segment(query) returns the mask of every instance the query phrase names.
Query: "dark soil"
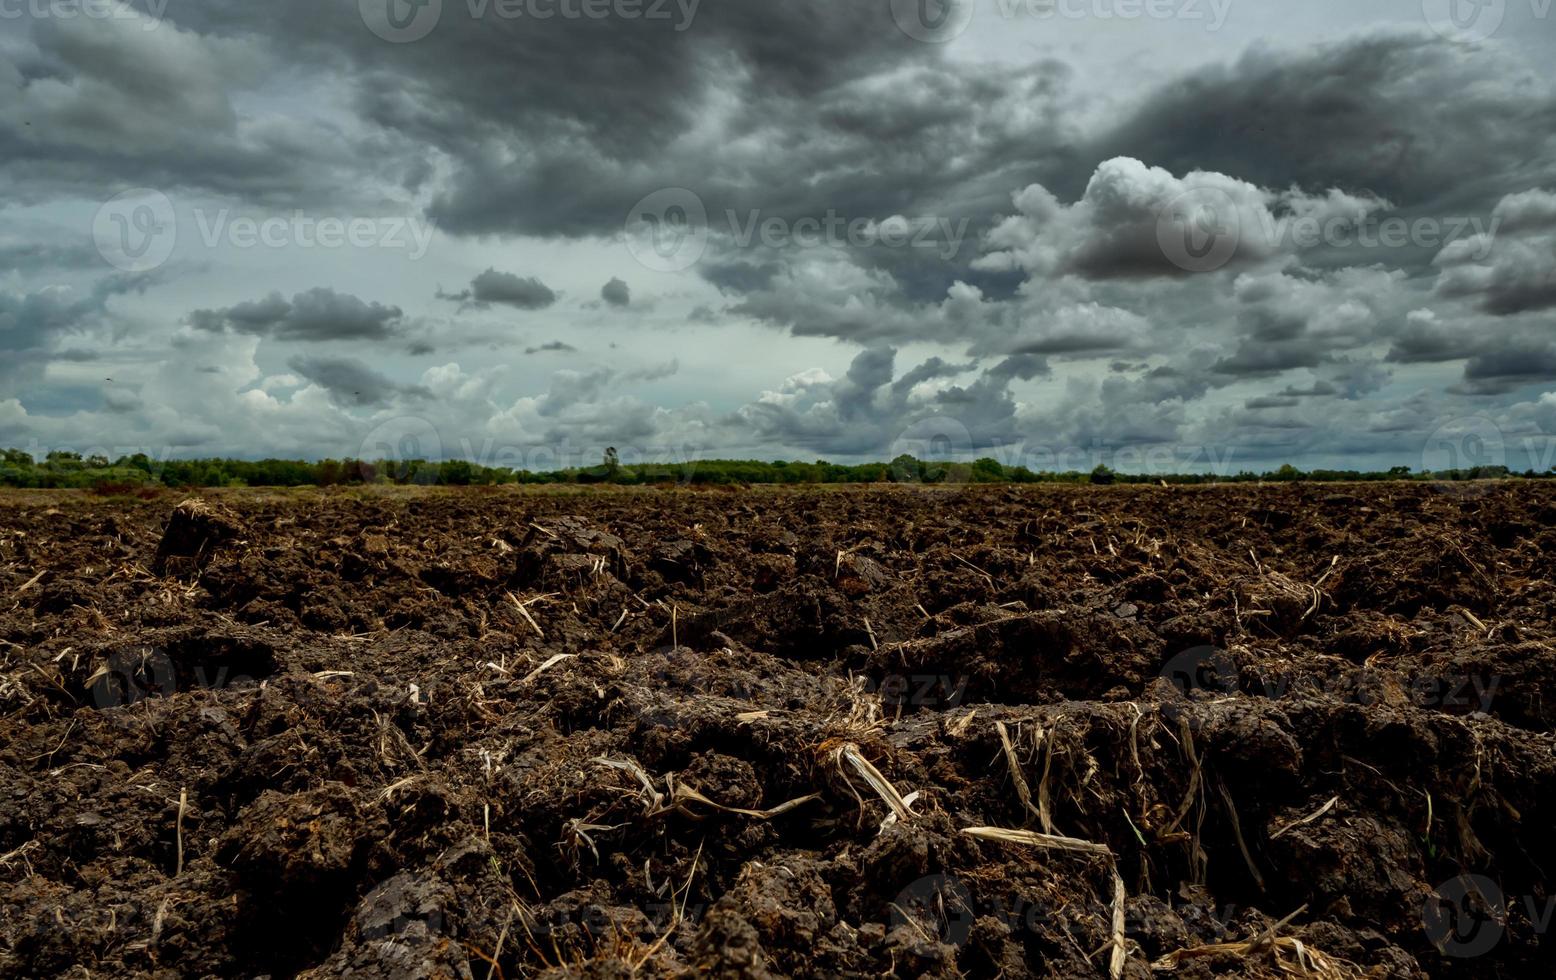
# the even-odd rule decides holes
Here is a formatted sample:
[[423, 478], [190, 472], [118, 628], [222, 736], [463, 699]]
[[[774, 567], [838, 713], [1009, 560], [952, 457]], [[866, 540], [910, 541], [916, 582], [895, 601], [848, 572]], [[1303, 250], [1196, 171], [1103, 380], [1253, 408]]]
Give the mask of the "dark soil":
[[[1548, 976], [1556, 820], [1556, 485], [1510, 483], [1444, 490], [1417, 484], [1200, 488], [514, 492], [219, 493], [197, 503], [16, 493], [0, 498], [0, 975], [473, 977], [678, 975], [1183, 976]], [[1074, 851], [963, 833], [974, 826], [1041, 832], [1105, 847]], [[897, 814], [867, 777], [872, 770], [910, 802]], [[1122, 883], [1123, 944], [1114, 944], [1115, 868]]]

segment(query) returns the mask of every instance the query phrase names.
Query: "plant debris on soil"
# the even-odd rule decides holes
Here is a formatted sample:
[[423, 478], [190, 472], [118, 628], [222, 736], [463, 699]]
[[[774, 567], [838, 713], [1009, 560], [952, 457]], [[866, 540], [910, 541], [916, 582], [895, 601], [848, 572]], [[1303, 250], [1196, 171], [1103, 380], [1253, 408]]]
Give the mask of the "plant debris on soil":
[[1556, 866], [1555, 486], [1529, 482], [1437, 487], [1419, 484], [1086, 488], [903, 488], [525, 492], [508, 489], [222, 492], [144, 500], [23, 492], [0, 496], [0, 976], [612, 977], [643, 976], [1289, 977], [1549, 976], [1550, 869]]

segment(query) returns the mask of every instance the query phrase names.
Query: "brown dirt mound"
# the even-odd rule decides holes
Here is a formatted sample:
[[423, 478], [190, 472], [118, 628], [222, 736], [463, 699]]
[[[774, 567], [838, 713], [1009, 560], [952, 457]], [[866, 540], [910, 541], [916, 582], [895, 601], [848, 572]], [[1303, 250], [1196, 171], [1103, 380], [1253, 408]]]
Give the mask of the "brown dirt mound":
[[476, 977], [781, 976], [1546, 976], [1556, 813], [1554, 486], [1511, 482], [1472, 499], [1421, 486], [890, 490], [224, 493], [179, 503], [17, 493], [0, 504], [0, 975]]

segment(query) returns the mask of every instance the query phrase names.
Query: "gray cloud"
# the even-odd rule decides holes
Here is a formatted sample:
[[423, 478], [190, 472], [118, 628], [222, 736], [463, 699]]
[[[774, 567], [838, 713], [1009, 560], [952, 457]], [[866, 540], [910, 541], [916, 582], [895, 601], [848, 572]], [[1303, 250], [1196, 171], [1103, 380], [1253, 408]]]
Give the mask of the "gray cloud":
[[524, 353], [531, 355], [550, 352], [567, 353], [576, 352], [578, 349], [572, 345], [561, 341], [551, 341], [543, 344], [526, 348]]
[[1475, 346], [1474, 340], [1463, 325], [1441, 322], [1434, 311], [1423, 309], [1411, 312], [1403, 330], [1395, 337], [1386, 359], [1396, 363], [1435, 363], [1465, 359], [1472, 355]]
[[1301, 403], [1298, 398], [1286, 396], [1262, 396], [1245, 400], [1244, 408], [1252, 410], [1294, 408]]
[[1505, 196], [1493, 210], [1492, 218], [1500, 231], [1506, 233], [1518, 233], [1556, 229], [1556, 193], [1537, 188]]
[[610, 306], [618, 308], [624, 308], [630, 305], [631, 301], [630, 289], [626, 283], [620, 279], [614, 277], [601, 288], [601, 298]]
[[[153, 433], [215, 454], [329, 445], [353, 451], [363, 408], [433, 416], [456, 439], [470, 432], [518, 445], [655, 440], [716, 450], [880, 456], [931, 445], [981, 451], [1030, 441], [1174, 444], [1199, 440], [1272, 456], [1397, 452], [1452, 411], [1488, 412], [1512, 427], [1555, 423], [1549, 313], [1556, 308], [1556, 109], [1549, 80], [1500, 41], [1473, 48], [1412, 33], [1345, 35], [1358, 16], [1321, 2], [1320, 19], [1259, 10], [1274, 41], [1233, 52], [1233, 31], [1206, 38], [1203, 51], [1092, 32], [1074, 46], [1017, 18], [997, 43], [978, 25], [954, 45], [920, 45], [896, 30], [886, 5], [760, 0], [703, 3], [689, 31], [668, 22], [558, 18], [543, 25], [445, 8], [432, 34], [395, 46], [375, 37], [352, 2], [211, 0], [170, 6], [155, 32], [127, 21], [25, 21], [0, 43], [0, 177], [27, 225], [0, 237], [0, 429], [60, 436], [77, 428]], [[454, 241], [420, 266], [371, 250], [203, 249], [186, 216], [193, 208], [367, 215], [421, 209]], [[157, 277], [95, 279], [93, 201], [130, 185], [163, 188], [180, 211], [179, 253]], [[706, 253], [694, 269], [667, 275], [627, 264], [623, 221], [643, 195], [686, 186], [702, 199], [709, 221]], [[1486, 236], [1410, 246], [1302, 246], [1282, 234], [1292, 217], [1489, 219]], [[741, 241], [737, 227], [773, 220], [901, 218], [912, 227], [960, 227], [959, 248], [938, 231], [927, 248]], [[1205, 272], [1170, 255], [1161, 232], [1225, 218], [1238, 232], [1236, 247]], [[579, 354], [564, 342], [514, 344], [512, 311], [546, 311], [530, 337], [584, 336], [577, 371], [518, 354]], [[1140, 71], [1097, 73], [1141, 44]], [[452, 294], [436, 278], [486, 270]], [[329, 357], [297, 355], [296, 345], [330, 342]], [[364, 282], [385, 283], [378, 302], [358, 298]]]
[[0, 273], [36, 273], [45, 269], [92, 269], [101, 267], [102, 258], [91, 245], [82, 243], [74, 244], [30, 242], [0, 242]]
[[390, 339], [400, 331], [404, 314], [400, 308], [362, 300], [355, 296], [320, 287], [298, 294], [288, 301], [275, 291], [262, 299], [215, 310], [197, 310], [190, 314], [189, 323], [198, 329], [208, 331], [232, 330], [240, 333], [286, 341], [312, 342]]
[[661, 380], [674, 376], [679, 373], [680, 365], [678, 360], [673, 359], [663, 363], [625, 372], [621, 376], [624, 381], [640, 381], [649, 382]]
[[31, 292], [14, 293], [0, 287], [0, 377], [10, 378], [21, 373], [27, 368], [57, 357], [73, 360], [93, 356], [93, 352], [74, 348], [69, 353], [55, 351], [54, 345], [62, 337], [111, 327], [115, 320], [108, 304], [113, 298], [142, 292], [161, 281], [160, 275], [120, 273], [97, 279], [86, 292], [64, 285], [47, 286]]
[[1522, 385], [1556, 380], [1556, 341], [1531, 339], [1511, 342], [1496, 349], [1479, 353], [1469, 359], [1465, 365], [1463, 391], [1475, 394], [1496, 394], [1512, 390]]
[[431, 396], [425, 387], [400, 385], [358, 359], [346, 357], [319, 357], [298, 355], [288, 360], [288, 367], [291, 371], [326, 390], [336, 403], [350, 407], [366, 407], [383, 405], [400, 395]]
[[456, 294], [450, 294], [439, 291], [438, 298], [461, 303], [461, 309], [489, 309], [494, 303], [525, 310], [539, 310], [553, 305], [557, 300], [557, 294], [536, 277], [523, 277], [489, 268], [473, 279], [469, 288]]
[[[1551, 154], [1556, 104], [1549, 81], [1537, 80], [1509, 60], [1472, 56], [1451, 42], [1416, 34], [1368, 36], [1288, 54], [1258, 46], [1232, 64], [1197, 70], [1148, 96], [1136, 112], [1097, 141], [1093, 150], [1098, 160], [1121, 153], [1139, 156], [1175, 172], [1201, 168], [1235, 174], [1262, 186], [1338, 187], [1353, 193], [1368, 192], [1408, 206], [1436, 201], [1490, 204], [1516, 181], [1552, 174], [1556, 160]], [[1541, 161], [1533, 174], [1524, 169], [1525, 161]]]
[[212, 191], [251, 200], [287, 203], [381, 199], [367, 187], [388, 183], [395, 168], [389, 148], [395, 137], [350, 132], [299, 113], [252, 115], [239, 110], [237, 96], [265, 84], [271, 73], [267, 44], [255, 38], [201, 33], [145, 18], [68, 16], [33, 18], [22, 37], [0, 47], [0, 170], [11, 182], [10, 193], [24, 200], [44, 200], [59, 192], [95, 197], [133, 186]]
[[1473, 297], [1485, 312], [1505, 316], [1556, 307], [1556, 195], [1536, 190], [1504, 197], [1492, 212], [1495, 231], [1448, 243], [1433, 260], [1439, 271], [1436, 291], [1445, 297]]
[[926, 393], [916, 393], [917, 385], [966, 372], [935, 357], [896, 377], [895, 371], [896, 350], [885, 346], [860, 351], [840, 380], [816, 372], [790, 378], [782, 387], [737, 410], [725, 423], [751, 438], [810, 451], [859, 455], [967, 453], [1013, 442], [1020, 437], [1020, 424], [1010, 386], [1014, 381], [1029, 380], [1048, 371], [1045, 361], [1031, 356], [1006, 358], [965, 385], [948, 384]]

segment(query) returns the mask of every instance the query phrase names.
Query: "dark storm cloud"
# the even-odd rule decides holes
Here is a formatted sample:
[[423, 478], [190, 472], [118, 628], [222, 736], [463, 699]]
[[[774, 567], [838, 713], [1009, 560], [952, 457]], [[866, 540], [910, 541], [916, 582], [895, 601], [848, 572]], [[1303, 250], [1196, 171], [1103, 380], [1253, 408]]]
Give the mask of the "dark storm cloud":
[[1139, 346], [1146, 341], [1150, 326], [1144, 317], [1126, 310], [1090, 303], [1021, 315], [1015, 318], [1016, 323], [999, 331], [998, 335], [973, 346], [976, 353], [999, 351], [1013, 354], [1066, 355], [1097, 356]]
[[1475, 348], [1475, 339], [1462, 324], [1442, 322], [1428, 312], [1411, 316], [1402, 330], [1395, 338], [1385, 360], [1395, 363], [1434, 363], [1458, 360], [1471, 356]]
[[631, 295], [629, 286], [623, 280], [614, 277], [601, 288], [601, 298], [610, 306], [617, 308], [624, 308], [629, 306], [631, 302]]
[[1274, 375], [1291, 369], [1318, 366], [1329, 356], [1324, 351], [1309, 343], [1298, 342], [1274, 343], [1246, 340], [1230, 355], [1215, 362], [1212, 370], [1219, 374], [1243, 377], [1257, 377]]
[[1342, 359], [1336, 363], [1325, 367], [1324, 371], [1329, 379], [1316, 382], [1307, 390], [1288, 389], [1288, 393], [1303, 397], [1334, 395], [1349, 401], [1355, 401], [1380, 390], [1392, 379], [1393, 371], [1377, 359]]
[[1013, 210], [984, 237], [985, 254], [972, 263], [975, 269], [992, 272], [1021, 270], [1047, 279], [1071, 274], [1099, 282], [1177, 278], [1255, 268], [1296, 254], [1299, 242], [1281, 230], [1284, 219], [1297, 218], [1337, 230], [1348, 229], [1386, 203], [1368, 195], [1350, 195], [1335, 189], [1311, 193], [1294, 185], [1275, 191], [1229, 173], [1191, 171], [1180, 173], [1128, 156], [1117, 156], [1098, 163], [1077, 201], [1067, 203], [1048, 187], [1037, 183], [1016, 191], [1010, 199]]
[[[52, 345], [60, 337], [100, 327], [114, 320], [107, 304], [115, 297], [142, 292], [162, 279], [155, 273], [121, 273], [99, 279], [85, 292], [63, 286], [48, 286], [34, 291], [17, 293], [0, 288], [0, 377], [10, 377], [30, 365], [53, 359]], [[74, 349], [71, 357], [91, 356], [91, 352]]]
[[[1506, 316], [1556, 307], [1556, 231], [1546, 234], [1515, 234], [1504, 225], [1495, 237], [1487, 235], [1451, 243], [1433, 260], [1440, 271], [1436, 291], [1444, 297], [1472, 297], [1483, 311], [1499, 316]], [[1504, 210], [1500, 204], [1496, 212], [1510, 214], [1515, 229], [1541, 228], [1549, 219], [1525, 199], [1521, 207]], [[1542, 195], [1541, 205], [1556, 206], [1556, 196]]]
[[967, 370], [933, 357], [894, 379], [895, 349], [877, 346], [858, 353], [843, 378], [834, 380], [807, 376], [791, 378], [784, 387], [742, 407], [725, 420], [726, 426], [750, 439], [812, 451], [849, 455], [925, 455], [944, 447], [958, 454], [1007, 444], [1021, 437], [1016, 403], [1009, 389], [1014, 380], [1028, 380], [1047, 371], [1046, 362], [1036, 357], [1008, 357], [964, 386], [950, 385], [925, 399], [913, 397], [913, 389], [924, 380], [963, 373]]
[[689, 27], [668, 19], [556, 18], [542, 23], [490, 15], [472, 19], [468, 5], [445, 3], [435, 31], [411, 44], [387, 45], [363, 26], [354, 4], [285, 0], [265, 4], [214, 0], [197, 5], [173, 5], [167, 16], [188, 27], [243, 40], [264, 39], [270, 53], [340, 77], [364, 120], [381, 126], [406, 184], [426, 180], [434, 156], [447, 166], [429, 209], [442, 228], [456, 234], [503, 233], [574, 236], [618, 232], [633, 202], [662, 187], [683, 186], [696, 174], [718, 174], [694, 187], [715, 216], [729, 208], [761, 208], [766, 215], [819, 215], [833, 207], [850, 217], [885, 217], [953, 197], [961, 210], [996, 210], [1012, 185], [1042, 176], [1072, 143], [1056, 111], [1066, 70], [1055, 62], [1029, 66], [949, 66], [940, 47], [915, 42], [896, 27], [887, 4], [742, 0], [702, 3]]
[[755, 262], [745, 258], [733, 259], [709, 259], [699, 264], [698, 271], [701, 276], [722, 291], [743, 294], [761, 291], [771, 288], [774, 279], [783, 270], [783, 265], [776, 261]]
[[1299, 388], [1294, 385], [1289, 385], [1281, 391], [1277, 397], [1290, 398], [1301, 398], [1331, 396], [1339, 393], [1339, 389], [1329, 382], [1323, 381], [1317, 381], [1305, 388]]
[[1229, 378], [1268, 377], [1299, 368], [1313, 368], [1320, 379], [1307, 390], [1288, 387], [1283, 396], [1300, 397], [1346, 393], [1346, 397], [1379, 388], [1388, 372], [1367, 359], [1353, 360], [1349, 352], [1378, 343], [1397, 322], [1396, 292], [1400, 287], [1399, 274], [1375, 269], [1345, 270], [1316, 273], [1299, 268], [1263, 275], [1238, 276], [1232, 290], [1238, 304], [1234, 312], [1235, 347], [1214, 361], [1210, 370], [1224, 381]]
[[138, 387], [119, 385], [106, 387], [102, 392], [102, 398], [105, 408], [116, 414], [128, 414], [138, 411], [143, 408], [143, 400]]
[[1493, 217], [1497, 224], [1497, 230], [1502, 233], [1517, 234], [1550, 230], [1556, 231], [1556, 193], [1539, 189], [1532, 189], [1504, 197], [1493, 211]]
[[946, 377], [954, 377], [975, 369], [976, 362], [961, 364], [948, 363], [939, 357], [931, 357], [892, 382], [892, 392], [894, 396], [904, 396], [920, 383]]
[[1261, 396], [1245, 400], [1244, 407], [1249, 410], [1280, 409], [1293, 408], [1299, 405], [1300, 401], [1293, 397], [1271, 396]]
[[970, 265], [979, 255], [978, 243], [993, 224], [997, 216], [1008, 209], [1009, 201], [1007, 196], [994, 202], [982, 200], [958, 200], [947, 220], [969, 217], [970, 221], [959, 244], [921, 248], [875, 248], [854, 250], [850, 256], [859, 266], [888, 274], [899, 287], [904, 300], [917, 303], [930, 303], [940, 301], [957, 281], [976, 287], [984, 294], [1000, 300], [1009, 299], [1020, 285], [1021, 277], [1008, 271], [979, 269]]
[[862, 415], [870, 407], [876, 390], [888, 385], [893, 377], [896, 350], [889, 348], [866, 349], [858, 354], [850, 365], [844, 382], [836, 387], [835, 401], [839, 417], [845, 421], [851, 421]]
[[[432, 202], [430, 214], [453, 233], [513, 232], [572, 236], [618, 232], [635, 202], [664, 187], [687, 187], [699, 196], [720, 230], [727, 230], [729, 210], [743, 223], [753, 210], [790, 221], [835, 212], [847, 218], [885, 218], [895, 214], [993, 212], [1013, 181], [1045, 175], [1068, 142], [1056, 113], [1027, 112], [1032, 103], [1055, 102], [1063, 72], [1051, 66], [1028, 69], [947, 69], [925, 45], [903, 45], [881, 26], [885, 6], [858, 4], [707, 3], [696, 29], [650, 53], [630, 41], [625, 48], [571, 48], [586, 36], [556, 37], [555, 46], [586, 62], [646, 58], [654, 64], [631, 74], [644, 83], [629, 93], [613, 82], [578, 115], [563, 115], [580, 87], [571, 86], [554, 105], [507, 99], [496, 105], [471, 104], [462, 74], [524, 87], [534, 68], [505, 48], [492, 52], [493, 61], [439, 70], [435, 80], [391, 99], [366, 98], [371, 118], [401, 134], [434, 142], [457, 163], [450, 180]], [[428, 125], [429, 107], [457, 83], [466, 126]], [[676, 145], [707, 117], [711, 102], [723, 106], [722, 131]], [[906, 76], [891, 87], [865, 84], [868, 75], [899, 70]], [[823, 30], [860, 30], [852, 44], [818, 39]], [[897, 120], [889, 130], [867, 125], [876, 116]], [[778, 29], [764, 38], [741, 32]], [[699, 177], [723, 169], [729, 176]], [[604, 77], [622, 77], [614, 66]]]
[[577, 352], [577, 348], [570, 344], [560, 341], [552, 341], [536, 346], [532, 346], [525, 349], [527, 355], [552, 352], [563, 353]]
[[309, 381], [327, 390], [332, 400], [343, 406], [358, 407], [382, 405], [401, 395], [430, 397], [430, 392], [423, 387], [400, 385], [356, 358], [316, 357], [299, 355], [288, 360], [289, 369]]
[[190, 314], [189, 323], [198, 329], [213, 332], [226, 330], [278, 340], [313, 342], [357, 340], [384, 340], [396, 336], [402, 324], [403, 312], [398, 307], [366, 302], [355, 296], [320, 287], [295, 295], [289, 302], [277, 291], [260, 300], [247, 302], [223, 309], [197, 310]]
[[437, 298], [461, 303], [461, 309], [487, 309], [496, 304], [505, 305], [524, 310], [539, 310], [553, 305], [559, 296], [536, 277], [523, 277], [489, 268], [473, 279], [469, 288], [454, 295], [439, 291]]
[[[778, 445], [877, 456], [950, 429], [957, 449], [1022, 439], [1152, 443], [1203, 433], [1281, 451], [1339, 441], [1387, 412], [1388, 365], [1456, 362], [1452, 368], [1399, 370], [1411, 380], [1461, 373], [1459, 392], [1492, 395], [1550, 379], [1551, 348], [1536, 317], [1556, 307], [1556, 117], [1548, 80], [1526, 76], [1498, 49], [1387, 35], [1312, 45], [1308, 30], [1225, 64], [1162, 79], [1159, 59], [1118, 77], [1078, 72], [1014, 45], [992, 59], [978, 30], [950, 48], [913, 42], [896, 29], [885, 0], [705, 0], [689, 28], [654, 20], [472, 18], [469, 4], [445, 0], [437, 29], [414, 44], [386, 44], [365, 26], [356, 0], [204, 0], [167, 9], [178, 29], [39, 21], [0, 39], [0, 179], [19, 202], [140, 185], [165, 188], [183, 211], [210, 198], [355, 207], [384, 195], [415, 199], [473, 258], [445, 273], [461, 308], [548, 311], [525, 353], [575, 354], [565, 319], [578, 311], [635, 306], [622, 279], [581, 298], [570, 267], [566, 300], [536, 276], [481, 267], [519, 268], [530, 236], [572, 240], [555, 249], [593, 289], [634, 203], [662, 187], [690, 187], [706, 205], [709, 247], [681, 290], [653, 288], [666, 323], [717, 322], [743, 342], [761, 327], [845, 342], [848, 371], [802, 371], [755, 401], [718, 393], [741, 410], [684, 410], [709, 394], [705, 378], [655, 386], [662, 405], [639, 403], [623, 387], [668, 378], [680, 364], [559, 372], [549, 392], [495, 391], [504, 363], [440, 364], [427, 374], [459, 431], [506, 427], [556, 441], [614, 434], [617, 446], [677, 421], [740, 446]], [[218, 372], [178, 374], [241, 423], [248, 405], [218, 401], [264, 369], [221, 335], [355, 343], [351, 357], [295, 357], [291, 369], [349, 409], [424, 395], [361, 348], [398, 357], [477, 347], [516, 356], [506, 323], [481, 336], [327, 288], [195, 311], [173, 341]], [[1449, 246], [1431, 277], [1425, 249], [1317, 254], [1257, 234], [1277, 218], [1410, 214], [1485, 216], [1499, 198], [1494, 249]], [[91, 357], [105, 326], [125, 330], [99, 299], [9, 280], [0, 292], [0, 374], [55, 359], [67, 333], [73, 356]], [[968, 222], [959, 248], [813, 247], [737, 240], [738, 226], [834, 215], [849, 219]], [[1162, 213], [1196, 187], [1232, 195], [1245, 238], [1217, 270], [1196, 275], [1163, 252]], [[25, 281], [92, 260], [90, 251], [0, 243], [0, 272]], [[271, 376], [278, 416], [295, 406], [298, 431], [318, 429], [319, 393], [292, 404]], [[268, 287], [215, 300], [148, 302], [149, 318], [259, 296]], [[354, 252], [336, 285], [388, 270]], [[166, 395], [150, 384], [139, 391], [146, 420], [168, 415]], [[1089, 40], [1077, 57], [1097, 63], [1122, 57], [1114, 41]], [[763, 360], [758, 353], [719, 382], [777, 386], [748, 365]], [[619, 316], [608, 328], [664, 329], [655, 318]], [[427, 300], [434, 276], [407, 271], [405, 283]], [[677, 315], [715, 294], [732, 306]]]
[[573, 371], [558, 371], [553, 376], [549, 392], [537, 401], [536, 411], [543, 417], [557, 416], [576, 406], [595, 402], [608, 392], [617, 375], [612, 369], [599, 368], [587, 372]]
[[1512, 390], [1523, 385], [1544, 382], [1556, 379], [1556, 342], [1540, 339], [1518, 339], [1471, 357], [1465, 365], [1463, 391], [1476, 394], [1496, 394]]
[[680, 365], [678, 360], [674, 359], [666, 362], [624, 372], [620, 375], [623, 381], [632, 382], [632, 381], [649, 382], [661, 380], [674, 376], [679, 373]]
[[1126, 380], [1121, 378], [1109, 379], [1104, 386], [1104, 391], [1129, 392], [1129, 396], [1151, 404], [1180, 400], [1192, 400], [1202, 397], [1211, 386], [1203, 371], [1186, 369], [1173, 365], [1164, 365], [1148, 370], [1140, 379]]
[[10, 180], [13, 199], [36, 201], [64, 192], [100, 197], [128, 187], [194, 188], [256, 200], [298, 202], [354, 197], [366, 174], [385, 178], [398, 169], [389, 134], [366, 137], [286, 114], [259, 119], [245, 117], [236, 110], [233, 97], [268, 78], [265, 46], [250, 39], [208, 37], [148, 20], [78, 16], [32, 18], [12, 44], [0, 45], [0, 173]]
[[1347, 41], [1292, 55], [1256, 47], [1230, 66], [1206, 68], [1176, 80], [1145, 100], [1135, 114], [1094, 143], [1096, 159], [1127, 153], [1174, 171], [1217, 170], [1269, 187], [1339, 188], [1353, 193], [1370, 192], [1407, 207], [1432, 202], [1478, 203], [1485, 210], [1504, 192], [1523, 189], [1556, 171], [1556, 159], [1550, 152], [1556, 132], [1556, 104], [1549, 84], [1488, 52], [1421, 35], [1384, 35]]

